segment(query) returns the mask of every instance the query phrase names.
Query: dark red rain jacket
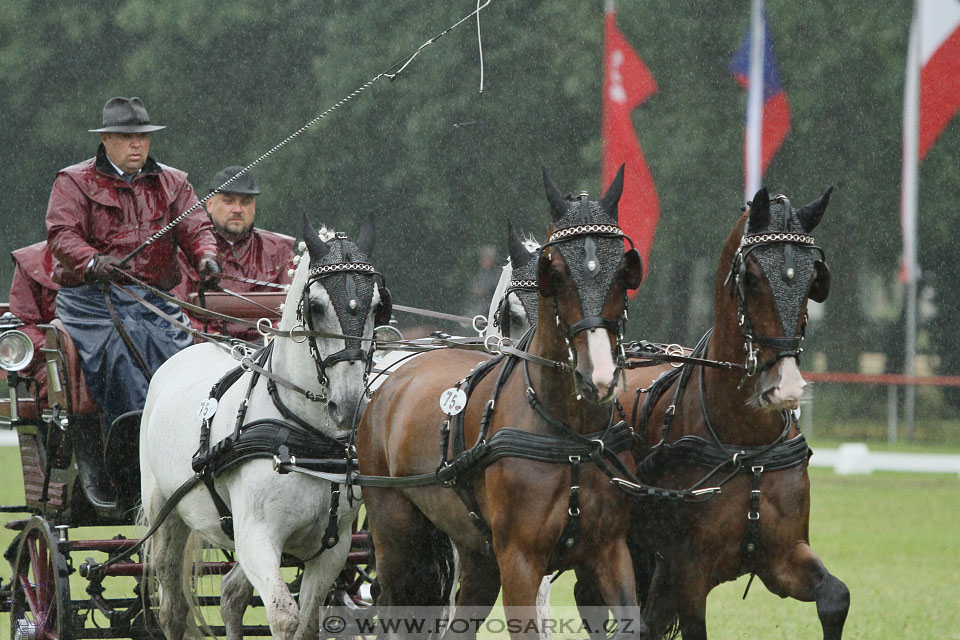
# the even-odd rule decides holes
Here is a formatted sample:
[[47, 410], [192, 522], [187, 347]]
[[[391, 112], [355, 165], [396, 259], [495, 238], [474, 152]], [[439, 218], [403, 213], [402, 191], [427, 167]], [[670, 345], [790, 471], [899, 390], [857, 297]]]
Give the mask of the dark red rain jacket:
[[[156, 162], [150, 156], [142, 171], [128, 184], [115, 172], [101, 144], [95, 157], [61, 170], [53, 185], [46, 215], [47, 237], [51, 253], [59, 261], [54, 270], [54, 281], [67, 288], [83, 284], [83, 275], [91, 259], [99, 253], [123, 258], [183, 212], [198, 202], [197, 197], [184, 172]], [[177, 247], [181, 248], [194, 268], [203, 256], [216, 256], [216, 246], [212, 225], [202, 208], [198, 207], [188, 217], [130, 261], [128, 272], [149, 284], [168, 291], [180, 283], [181, 272], [177, 259]]]

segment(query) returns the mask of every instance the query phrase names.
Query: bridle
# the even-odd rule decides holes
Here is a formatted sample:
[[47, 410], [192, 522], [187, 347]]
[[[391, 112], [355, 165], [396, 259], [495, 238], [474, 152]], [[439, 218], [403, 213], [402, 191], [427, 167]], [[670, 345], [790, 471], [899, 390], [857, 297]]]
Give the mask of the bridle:
[[[593, 272], [600, 268], [596, 252], [596, 237], [624, 240], [630, 243], [631, 251], [635, 251], [634, 244], [631, 238], [625, 234], [617, 224], [589, 222], [589, 208], [588, 195], [582, 191], [579, 198], [582, 223], [555, 230], [541, 248], [541, 250], [581, 237], [585, 237], [585, 257], [583, 266], [586, 272]], [[586, 316], [572, 325], [567, 325], [560, 316], [557, 292], [553, 292], [552, 298], [555, 321], [562, 331], [570, 357], [571, 363], [575, 365], [575, 353], [570, 344], [579, 332], [601, 327], [616, 336], [615, 361], [618, 370], [624, 368], [626, 361], [624, 350], [624, 326], [627, 319], [627, 288], [624, 286], [622, 312], [617, 319], [608, 319], [600, 315]]]
[[[747, 260], [755, 249], [762, 246], [783, 245], [785, 258], [783, 268], [784, 277], [790, 279], [794, 278], [794, 246], [802, 246], [819, 252], [819, 260], [815, 260], [814, 264], [821, 263], [825, 266], [825, 252], [816, 243], [812, 235], [800, 232], [784, 231], [750, 234], [745, 232], [735, 254], [724, 287], [733, 279], [733, 290], [737, 298], [737, 320], [744, 342], [746, 377], [753, 376], [775, 366], [779, 360], [792, 356], [799, 362], [806, 323], [806, 318], [802, 321], [799, 335], [776, 337], [758, 334], [754, 331], [747, 307], [747, 294], [745, 285]], [[776, 355], [761, 364], [758, 357], [760, 350], [765, 347], [778, 351]], [[779, 195], [774, 198], [783, 205], [788, 226], [790, 213], [790, 202], [785, 196]], [[788, 332], [780, 321], [783, 334]]]
[[[364, 385], [372, 367], [373, 354], [376, 348], [376, 342], [371, 340], [369, 349], [365, 350], [356, 346], [350, 347], [350, 340], [346, 340], [345, 348], [330, 354], [325, 357], [321, 354], [316, 339], [319, 332], [313, 325], [312, 314], [303, 310], [309, 309], [309, 292], [312, 285], [318, 282], [322, 284], [324, 279], [336, 275], [346, 275], [346, 285], [351, 302], [354, 306], [355, 287], [354, 276], [358, 275], [374, 277], [381, 297], [380, 306], [375, 316], [374, 324], [381, 324], [384, 317], [389, 321], [391, 310], [391, 299], [383, 275], [375, 270], [372, 264], [365, 262], [352, 261], [339, 263], [310, 265], [310, 274], [304, 286], [297, 309], [298, 328], [307, 328], [306, 337], [293, 341], [300, 342], [306, 339], [317, 370], [317, 379], [324, 391], [328, 383], [327, 368], [339, 362], [364, 361]], [[320, 398], [325, 398], [326, 394], [322, 392]]]
[[509, 319], [509, 296], [513, 293], [517, 294], [522, 293], [536, 293], [538, 289], [536, 280], [530, 279], [511, 279], [504, 293], [493, 319], [494, 325], [500, 327], [502, 334], [506, 337], [511, 337], [511, 325]]

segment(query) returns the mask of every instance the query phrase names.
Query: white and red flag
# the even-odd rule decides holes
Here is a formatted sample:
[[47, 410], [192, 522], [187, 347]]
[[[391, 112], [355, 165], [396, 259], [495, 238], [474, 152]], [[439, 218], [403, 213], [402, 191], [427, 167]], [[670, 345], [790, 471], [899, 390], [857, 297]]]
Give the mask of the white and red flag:
[[[604, 188], [612, 181], [621, 164], [625, 164], [624, 188], [618, 206], [620, 228], [632, 239], [642, 256], [644, 276], [649, 269], [652, 244], [659, 217], [659, 199], [653, 179], [639, 145], [630, 114], [632, 110], [656, 92], [658, 86], [649, 70], [617, 28], [613, 3], [608, 1], [605, 13], [605, 37], [602, 128], [603, 152], [601, 179]], [[631, 296], [636, 295], [637, 291], [632, 291]]]
[[916, 224], [918, 201], [918, 167], [942, 132], [960, 109], [960, 0], [916, 0], [908, 48], [904, 105], [902, 186], [901, 201], [901, 223], [903, 235], [903, 252], [900, 276], [903, 282], [913, 282], [916, 278]]

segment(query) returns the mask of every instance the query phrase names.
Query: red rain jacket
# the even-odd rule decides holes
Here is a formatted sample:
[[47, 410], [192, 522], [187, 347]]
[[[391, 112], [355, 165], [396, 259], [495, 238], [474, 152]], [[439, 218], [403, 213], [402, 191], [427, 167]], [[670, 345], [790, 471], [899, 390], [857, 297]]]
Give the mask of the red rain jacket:
[[[91, 258], [101, 253], [121, 259], [198, 201], [185, 172], [155, 162], [150, 156], [141, 173], [128, 184], [116, 174], [101, 145], [95, 157], [61, 170], [53, 185], [46, 215], [47, 237], [50, 250], [59, 262], [54, 268], [54, 280], [62, 286], [71, 287], [84, 283], [83, 275]], [[172, 230], [130, 260], [128, 272], [149, 284], [165, 290], [173, 289], [182, 279], [176, 255], [179, 246], [194, 267], [203, 256], [215, 257], [216, 247], [211, 224], [202, 208], [198, 208]]]

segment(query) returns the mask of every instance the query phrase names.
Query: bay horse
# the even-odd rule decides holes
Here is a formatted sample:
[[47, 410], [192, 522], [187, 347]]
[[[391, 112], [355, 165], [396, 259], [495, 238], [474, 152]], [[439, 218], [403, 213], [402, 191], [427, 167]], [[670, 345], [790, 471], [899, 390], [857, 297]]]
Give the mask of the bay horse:
[[[371, 352], [362, 345], [372, 337], [374, 326], [390, 314], [389, 295], [369, 261], [376, 235], [371, 217], [365, 221], [355, 244], [338, 232], [324, 242], [304, 217], [305, 254], [300, 259], [284, 303], [278, 334], [268, 347], [237, 362], [217, 344], [198, 344], [178, 353], [158, 369], [151, 382], [141, 423], [140, 450], [143, 511], [148, 524], [157, 521], [166, 501], [175, 495], [181, 498], [159, 527], [147, 551], [162, 588], [158, 620], [167, 639], [174, 640], [195, 629], [191, 604], [183, 590], [184, 548], [192, 531], [214, 547], [236, 549], [237, 566], [223, 579], [221, 606], [228, 638], [242, 637], [242, 615], [255, 586], [261, 595], [274, 638], [316, 637], [321, 599], [344, 565], [351, 541], [351, 527], [359, 506], [330, 482], [298, 474], [281, 475], [273, 470], [272, 458], [278, 443], [320, 457], [345, 457], [354, 413], [363, 399]], [[299, 607], [280, 572], [282, 552], [304, 561]], [[196, 475], [206, 474], [203, 483], [186, 484]]]
[[[823, 216], [833, 187], [815, 201], [796, 210], [784, 195], [771, 200], [766, 189], [760, 189], [723, 244], [714, 284], [714, 325], [692, 355], [720, 362], [747, 362], [736, 370], [687, 365], [677, 369], [666, 366], [630, 370], [621, 401], [637, 419], [639, 478], [652, 485], [675, 489], [722, 485], [722, 493], [702, 502], [642, 501], [635, 511], [629, 535], [645, 614], [654, 638], [682, 634], [684, 640], [706, 639], [706, 597], [715, 586], [746, 574], [756, 575], [773, 594], [816, 603], [825, 639], [840, 639], [849, 604], [849, 591], [842, 581], [829, 573], [809, 543], [810, 484], [807, 469], [809, 451], [795, 418], [805, 383], [798, 368], [808, 300], [825, 301], [831, 277], [822, 253], [810, 235]], [[597, 586], [580, 580], [576, 589], [578, 604], [598, 603]], [[641, 389], [647, 392], [642, 406], [636, 407]]]
[[[637, 250], [624, 251], [623, 235], [615, 221], [624, 178], [622, 167], [600, 202], [565, 199], [544, 170], [544, 184], [555, 224], [536, 262], [537, 324], [526, 337], [523, 357], [490, 358], [477, 352], [449, 349], [425, 353], [398, 370], [375, 392], [359, 425], [356, 444], [361, 476], [391, 476], [391, 480], [435, 472], [445, 482], [413, 486], [364, 486], [364, 498], [375, 548], [380, 592], [377, 607], [445, 605], [456, 582], [451, 541], [459, 561], [459, 587], [455, 606], [470, 606], [485, 618], [501, 589], [504, 608], [534, 607], [542, 577], [553, 570], [572, 567], [604, 577], [599, 588], [603, 602], [621, 618], [633, 619], [638, 633], [645, 629], [637, 606], [635, 582], [626, 541], [630, 501], [609, 482], [610, 465], [632, 465], [629, 430], [621, 447], [610, 440], [625, 424], [612, 425], [614, 395], [620, 372], [617, 362], [627, 291], [639, 285], [642, 268]], [[468, 390], [462, 410], [439, 405], [442, 394]], [[527, 444], [483, 462], [484, 453], [511, 439]], [[582, 449], [580, 453], [551, 458], [551, 451]]]

